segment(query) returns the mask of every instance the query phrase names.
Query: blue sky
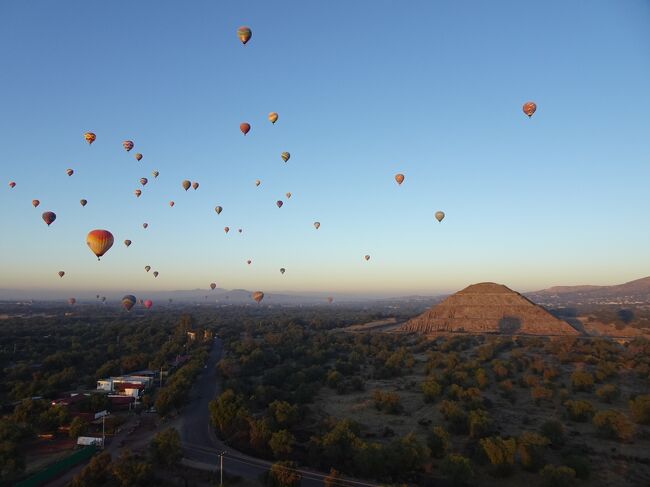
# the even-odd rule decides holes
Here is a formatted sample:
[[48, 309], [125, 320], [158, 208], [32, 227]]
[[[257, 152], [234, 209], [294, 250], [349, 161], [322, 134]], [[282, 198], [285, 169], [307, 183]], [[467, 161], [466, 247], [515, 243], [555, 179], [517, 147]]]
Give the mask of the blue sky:
[[[455, 290], [473, 282], [491, 280], [525, 291], [557, 284], [614, 284], [650, 274], [650, 151], [650, 4], [646, 1], [470, 1], [194, 2], [0, 2], [0, 134], [0, 229], [0, 287], [88, 293], [205, 288], [212, 281], [225, 288], [389, 294], [430, 293]], [[96, 227], [112, 231], [117, 242], [99, 264], [85, 245], [85, 234]], [[244, 47], [235, 34], [240, 25], [250, 25], [254, 36]], [[520, 109], [528, 99], [537, 102], [538, 112], [529, 120]], [[39, 217], [46, 210], [55, 211], [59, 219], [48, 228]], [[133, 194], [143, 176], [151, 180], [138, 200]], [[198, 191], [182, 191], [182, 179], [200, 182]], [[92, 147], [84, 143], [83, 133], [90, 130], [98, 135]], [[129, 154], [120, 147], [123, 140], [132, 139], [136, 147]], [[253, 125], [246, 138], [238, 130], [243, 120]], [[157, 280], [143, 270], [146, 264], [161, 272]], [[265, 119], [271, 110], [280, 113], [275, 126]], [[439, 209], [448, 217], [439, 225], [432, 216]], [[407, 179], [399, 188], [392, 176], [403, 172]], [[287, 165], [279, 158], [282, 150], [292, 153]]]

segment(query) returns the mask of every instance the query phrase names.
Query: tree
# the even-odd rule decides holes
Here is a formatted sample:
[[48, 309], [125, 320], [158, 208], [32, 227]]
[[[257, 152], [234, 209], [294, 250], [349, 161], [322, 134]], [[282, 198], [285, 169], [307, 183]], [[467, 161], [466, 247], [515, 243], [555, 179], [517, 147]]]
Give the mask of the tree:
[[444, 417], [449, 423], [449, 428], [453, 433], [462, 434], [467, 433], [467, 415], [463, 409], [459, 406], [458, 402], [445, 400], [441, 402], [440, 411]]
[[69, 431], [69, 437], [75, 439], [84, 434], [88, 426], [88, 424], [85, 420], [80, 417], [75, 417], [70, 424]]
[[634, 400], [629, 401], [629, 405], [633, 418], [636, 423], [646, 425], [650, 425], [650, 395], [638, 395]]
[[284, 458], [289, 456], [293, 449], [293, 445], [295, 442], [295, 438], [288, 430], [282, 430], [273, 433], [269, 441], [269, 445], [275, 458]]
[[544, 482], [544, 485], [548, 487], [572, 487], [576, 485], [575, 478], [576, 475], [574, 470], [566, 466], [561, 466], [547, 465], [541, 470], [540, 474]]
[[23, 472], [25, 466], [24, 457], [20, 452], [16, 444], [11, 441], [0, 441], [0, 479], [7, 480]]
[[111, 454], [105, 451], [91, 458], [90, 462], [74, 477], [71, 483], [71, 487], [79, 487], [100, 486], [106, 484], [108, 480], [112, 477], [111, 466]]
[[435, 458], [443, 458], [449, 449], [450, 442], [449, 435], [443, 427], [439, 426], [435, 426], [430, 431], [427, 438], [427, 444], [431, 452], [431, 455]]
[[603, 411], [599, 411], [593, 418], [593, 422], [599, 434], [605, 438], [614, 439], [621, 441], [630, 441], [634, 435], [634, 426], [623, 413], [615, 410], [605, 410]]
[[399, 478], [414, 472], [421, 470], [423, 466], [427, 461], [430, 455], [428, 448], [419, 441], [414, 433], [410, 433], [399, 439], [392, 441], [388, 446], [386, 451], [385, 458], [387, 473], [395, 478]]
[[272, 432], [271, 431], [268, 423], [268, 419], [264, 418], [257, 420], [253, 418], [249, 418], [249, 439], [251, 447], [259, 451], [265, 450], [268, 444]]
[[552, 401], [553, 397], [553, 390], [542, 386], [536, 386], [531, 389], [531, 397], [535, 402], [538, 406], [543, 401]]
[[298, 406], [292, 405], [285, 401], [276, 400], [269, 404], [268, 410], [275, 423], [278, 428], [285, 428], [290, 427], [298, 421]]
[[453, 486], [462, 486], [469, 483], [474, 474], [473, 468], [470, 460], [467, 458], [457, 454], [450, 454], [440, 463], [440, 470], [442, 474], [450, 480]]
[[243, 406], [243, 400], [231, 389], [226, 389], [217, 399], [210, 402], [209, 405], [211, 422], [222, 434], [226, 434], [232, 430], [235, 421]]
[[124, 451], [113, 465], [112, 472], [115, 477], [118, 481], [121, 487], [149, 487], [152, 483], [153, 472], [152, 465], [143, 459], [132, 455], [128, 451]]
[[544, 464], [545, 447], [550, 443], [550, 439], [533, 432], [525, 432], [518, 438], [517, 447], [521, 464], [526, 470], [533, 471], [539, 470]]
[[271, 487], [299, 487], [301, 479], [301, 475], [295, 471], [296, 465], [294, 462], [283, 461], [285, 462], [277, 462], [272, 465], [267, 477], [268, 483]]
[[150, 444], [151, 455], [153, 462], [166, 467], [172, 469], [178, 465], [183, 456], [180, 438], [178, 431], [174, 428], [169, 428], [155, 435]]
[[480, 440], [480, 444], [486, 456], [494, 468], [493, 472], [498, 476], [505, 476], [509, 475], [515, 462], [516, 442], [514, 438], [505, 440], [499, 436], [495, 436], [490, 438], [484, 438]]
[[488, 435], [492, 427], [492, 420], [486, 411], [479, 409], [471, 411], [468, 416], [468, 427], [470, 436], [477, 439]]

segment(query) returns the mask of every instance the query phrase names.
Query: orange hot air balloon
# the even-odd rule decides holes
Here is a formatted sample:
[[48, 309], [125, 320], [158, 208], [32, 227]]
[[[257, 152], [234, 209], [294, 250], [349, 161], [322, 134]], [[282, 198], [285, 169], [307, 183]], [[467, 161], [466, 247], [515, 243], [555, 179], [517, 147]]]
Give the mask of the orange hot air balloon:
[[268, 116], [269, 121], [273, 124], [275, 124], [278, 119], [278, 114], [275, 112], [270, 112]]
[[537, 108], [536, 104], [534, 102], [530, 101], [525, 103], [524, 102], [522, 109], [525, 114], [530, 118], [535, 112]]
[[288, 152], [282, 152], [281, 155], [281, 157], [285, 163], [290, 159], [290, 153]]
[[125, 140], [122, 144], [124, 148], [127, 152], [131, 150], [134, 146], [134, 145], [133, 141], [127, 140]]
[[149, 272], [151, 268], [152, 267], [148, 265], [144, 267], [145, 271], [148, 272]]
[[252, 32], [250, 28], [246, 26], [240, 26], [237, 31], [237, 35], [240, 41], [245, 45], [250, 39], [252, 35]]
[[370, 255], [365, 255], [364, 258], [367, 262], [368, 261], [370, 260]]
[[263, 300], [264, 296], [264, 293], [260, 291], [256, 291], [251, 294], [252, 299], [258, 303], [259, 303]]
[[226, 234], [228, 233], [230, 229], [228, 229], [230, 228], [226, 226], [225, 228], [224, 226], [224, 230]]
[[240, 131], [245, 135], [250, 131], [251, 127], [249, 123], [245, 122], [244, 122], [240, 124]]
[[139, 198], [141, 196], [142, 192], [140, 189], [136, 189], [134, 192], [135, 196]]
[[58, 274], [61, 279], [65, 274], [65, 272], [63, 271], [59, 271]]
[[399, 173], [395, 175], [395, 179], [399, 186], [400, 185], [403, 183], [403, 182], [405, 178], [403, 174]]
[[16, 185], [17, 184], [13, 181], [12, 180], [9, 184], [9, 187], [13, 189]]
[[321, 225], [320, 222], [316, 221], [317, 222], [313, 222], [315, 223], [313, 224], [316, 229], [318, 230]]
[[197, 190], [199, 186], [199, 183], [197, 182], [193, 182], [192, 184], [192, 188], [195, 190]]
[[283, 202], [281, 200], [277, 200], [279, 201], [276, 201], [276, 204], [278, 208], [281, 208], [283, 206]]
[[150, 309], [153, 305], [153, 301], [149, 299], [145, 300], [144, 300], [143, 304], [146, 309]]
[[124, 239], [124, 243], [127, 248], [131, 245], [132, 241], [131, 243], [131, 240], [127, 240], [129, 239], [125, 240]]
[[87, 144], [91, 144], [96, 140], [96, 136], [94, 133], [90, 132], [86, 132], [84, 135], [84, 139], [89, 143]]
[[81, 206], [84, 207], [86, 206], [87, 202], [87, 200], [85, 199], [81, 199], [80, 202]]
[[143, 223], [143, 225], [142, 225], [144, 229], [148, 228], [148, 223]]
[[47, 211], [42, 214], [42, 218], [47, 225], [50, 226], [56, 219], [57, 218], [55, 213], [50, 211]]
[[93, 253], [97, 256], [98, 260], [112, 247], [114, 240], [113, 234], [106, 230], [96, 229], [89, 232], [86, 238], [86, 242]]
[[66, 169], [66, 173], [68, 176], [72, 176], [74, 174], [74, 170], [69, 168], [70, 169]]
[[72, 297], [68, 299], [68, 302], [70, 305], [74, 305], [76, 303], [76, 299]]
[[216, 287], [216, 282], [215, 284], [214, 282], [210, 284], [211, 291], [212, 289], [213, 291]]
[[159, 273], [158, 271], [154, 271], [153, 274], [154, 277], [157, 278], [159, 274]]
[[144, 177], [142, 179], [141, 177], [139, 181], [142, 186], [144, 186], [148, 183], [148, 179]]
[[250, 265], [252, 262], [252, 260], [247, 260], [247, 264]]
[[135, 157], [137, 161], [140, 161], [143, 157], [144, 156], [140, 153], [136, 153], [134, 157]]
[[220, 214], [222, 211], [223, 210], [221, 206], [216, 206], [215, 208], [215, 212], [218, 214]]
[[32, 204], [34, 208], [38, 207], [40, 205], [40, 201], [36, 199], [34, 199], [33, 201], [32, 199]]
[[183, 182], [182, 180], [182, 186], [185, 191], [186, 191], [190, 188], [191, 184], [192, 183], [188, 180], [184, 180]]
[[169, 204], [170, 207], [172, 207], [176, 204], [175, 203], [174, 201], [170, 201]]

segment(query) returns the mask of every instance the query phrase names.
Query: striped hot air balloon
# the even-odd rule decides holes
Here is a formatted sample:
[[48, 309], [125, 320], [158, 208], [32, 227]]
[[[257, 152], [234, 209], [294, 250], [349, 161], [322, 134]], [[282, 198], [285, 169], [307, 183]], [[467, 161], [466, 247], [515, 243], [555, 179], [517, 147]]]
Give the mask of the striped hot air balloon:
[[97, 256], [98, 260], [111, 248], [114, 242], [114, 238], [111, 232], [106, 230], [96, 229], [89, 232], [86, 238], [86, 242], [92, 252]]
[[246, 26], [240, 26], [237, 31], [237, 35], [240, 41], [245, 45], [250, 39], [252, 35], [252, 32], [250, 28]]
[[96, 136], [94, 133], [90, 132], [86, 132], [84, 135], [84, 139], [89, 143], [87, 144], [91, 144], [96, 140]]
[[131, 150], [134, 146], [134, 145], [133, 141], [129, 140], [125, 140], [122, 144], [124, 148], [127, 152]]

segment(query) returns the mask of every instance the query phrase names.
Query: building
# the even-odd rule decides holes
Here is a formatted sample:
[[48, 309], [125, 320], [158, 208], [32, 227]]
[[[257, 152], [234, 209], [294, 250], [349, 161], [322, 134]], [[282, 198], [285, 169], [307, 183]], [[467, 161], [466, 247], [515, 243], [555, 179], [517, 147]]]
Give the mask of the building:
[[153, 375], [146, 374], [148, 375], [131, 375], [115, 377], [111, 377], [106, 379], [97, 380], [97, 389], [118, 395], [137, 397], [140, 397], [144, 391], [148, 389], [153, 385], [154, 381]]

